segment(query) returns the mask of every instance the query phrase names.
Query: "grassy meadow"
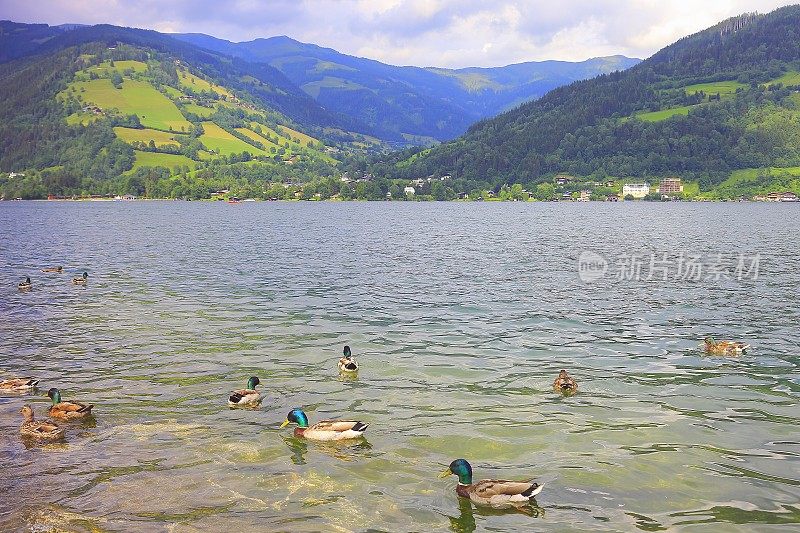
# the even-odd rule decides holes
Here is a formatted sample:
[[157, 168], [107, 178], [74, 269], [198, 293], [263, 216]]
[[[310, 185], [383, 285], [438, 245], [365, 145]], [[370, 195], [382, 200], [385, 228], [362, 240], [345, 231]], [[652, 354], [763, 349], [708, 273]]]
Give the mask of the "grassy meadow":
[[235, 137], [213, 122], [202, 122], [204, 132], [199, 139], [207, 148], [216, 152], [221, 155], [230, 155], [235, 153], [248, 152], [253, 155], [270, 155], [269, 153], [255, 147]]
[[637, 113], [635, 116], [643, 121], [656, 122], [668, 119], [672, 117], [681, 115], [686, 116], [691, 108], [696, 106], [682, 106], [668, 109], [651, 112]]
[[141, 142], [148, 144], [152, 140], [158, 148], [167, 145], [171, 145], [178, 146], [179, 144], [174, 134], [157, 130], [149, 129], [138, 129], [122, 127], [115, 127], [114, 131], [117, 137], [128, 143]]
[[719, 94], [721, 98], [729, 97], [735, 94], [738, 89], [743, 89], [748, 86], [736, 81], [719, 81], [721, 82], [716, 82], [696, 84], [683, 87], [684, 90], [687, 94], [692, 95], [702, 91], [707, 96]]
[[165, 167], [171, 169], [182, 166], [187, 166], [191, 169], [194, 169], [197, 162], [183, 155], [168, 154], [153, 152], [147, 152], [135, 150], [135, 162], [133, 168], [128, 172], [132, 172], [141, 167]]
[[116, 108], [123, 114], [132, 114], [137, 115], [143, 126], [163, 130], [181, 131], [181, 127], [187, 130], [191, 127], [191, 123], [187, 121], [173, 102], [147, 82], [128, 79], [123, 80], [122, 89], [116, 89], [109, 79], [100, 79], [76, 82], [72, 84], [83, 98], [84, 102], [96, 105], [105, 110]]
[[275, 147], [277, 150], [278, 146], [268, 139], [247, 128], [236, 128], [236, 131], [253, 140], [261, 143], [268, 149]]
[[185, 70], [179, 70], [178, 73], [179, 82], [181, 87], [190, 89], [196, 92], [213, 92], [219, 95], [229, 98], [233, 96], [227, 89], [218, 85], [209, 82]]

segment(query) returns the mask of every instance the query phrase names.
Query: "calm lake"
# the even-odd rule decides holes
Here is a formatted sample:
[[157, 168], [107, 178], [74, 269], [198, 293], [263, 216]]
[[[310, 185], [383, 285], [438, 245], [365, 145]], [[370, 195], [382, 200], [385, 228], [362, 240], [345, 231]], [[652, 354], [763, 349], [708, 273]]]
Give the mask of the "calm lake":
[[[0, 204], [0, 377], [33, 376], [42, 380], [36, 394], [0, 397], [0, 530], [155, 531], [637, 531], [783, 531], [800, 520], [800, 204], [503, 203], [368, 203], [4, 202]], [[477, 478], [536, 478], [547, 483], [529, 514], [480, 510], [457, 500], [454, 478], [436, 478], [451, 459], [468, 458]], [[19, 438], [20, 406], [27, 402], [45, 419], [48, 387], [59, 386], [65, 398], [94, 402], [94, 420], [67, 424], [66, 443], [26, 447]], [[312, 421], [341, 417], [370, 422], [366, 440], [347, 444], [306, 443], [278, 426], [292, 407], [303, 406]], [[253, 375], [260, 376], [265, 398], [259, 410], [229, 410], [226, 396]], [[707, 357], [698, 347], [706, 335], [750, 342], [752, 351], [740, 357]], [[606, 274], [585, 283], [578, 264], [586, 251], [606, 260]], [[580, 391], [570, 398], [552, 393], [552, 381], [562, 367], [577, 378]], [[362, 367], [356, 379], [340, 378], [335, 365], [347, 343]], [[694, 255], [703, 271], [680, 272], [682, 258]], [[34, 290], [20, 294], [15, 285], [30, 274]], [[87, 270], [88, 286], [74, 287], [69, 280]], [[64, 274], [42, 274], [39, 268], [64, 264]], [[630, 258], [641, 258], [644, 269], [624, 271]], [[736, 274], [743, 258], [748, 267], [745, 277]], [[727, 268], [713, 267], [720, 253]], [[652, 257], [662, 266], [654, 276]]]

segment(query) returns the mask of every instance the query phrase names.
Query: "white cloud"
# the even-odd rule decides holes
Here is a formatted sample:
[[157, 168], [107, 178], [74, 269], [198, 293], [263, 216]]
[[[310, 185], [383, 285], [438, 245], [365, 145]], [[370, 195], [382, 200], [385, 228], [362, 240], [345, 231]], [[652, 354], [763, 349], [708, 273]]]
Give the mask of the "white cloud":
[[68, 23], [107, 23], [180, 32], [201, 32], [235, 41], [282, 35], [393, 64], [431, 65], [448, 67], [489, 66], [543, 59], [580, 60], [601, 55], [618, 54], [645, 57], [685, 35], [699, 31], [727, 17], [750, 11], [766, 12], [792, 1], [780, 0], [634, 0], [499, 0], [489, 3], [484, 0], [238, 0], [227, 2], [216, 0], [157, 0], [105, 1], [45, 0], [24, 3], [17, 0], [0, 0], [0, 17], [23, 22]]

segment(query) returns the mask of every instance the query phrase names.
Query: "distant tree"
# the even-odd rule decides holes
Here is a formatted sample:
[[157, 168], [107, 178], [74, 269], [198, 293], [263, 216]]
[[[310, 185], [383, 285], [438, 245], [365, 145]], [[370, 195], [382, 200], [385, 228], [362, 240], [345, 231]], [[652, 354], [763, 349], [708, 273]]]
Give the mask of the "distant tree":
[[534, 195], [537, 199], [542, 200], [549, 200], [555, 197], [555, 187], [550, 183], [540, 183], [536, 188]]
[[111, 75], [111, 82], [113, 86], [117, 89], [121, 89], [122, 87], [123, 79], [119, 72], [115, 70], [114, 70]]

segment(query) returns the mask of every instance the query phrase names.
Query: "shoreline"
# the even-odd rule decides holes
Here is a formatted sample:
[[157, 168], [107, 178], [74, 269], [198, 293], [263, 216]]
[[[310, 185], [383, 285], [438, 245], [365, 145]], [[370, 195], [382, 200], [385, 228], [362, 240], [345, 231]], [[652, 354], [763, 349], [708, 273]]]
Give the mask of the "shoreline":
[[122, 200], [111, 198], [78, 198], [72, 199], [61, 198], [57, 199], [0, 199], [0, 204], [7, 203], [26, 202], [69, 203], [125, 203], [148, 202], [186, 202], [239, 204], [258, 203], [407, 203], [512, 203], [575, 204], [668, 204], [675, 203], [679, 204], [716, 203], [745, 203], [768, 204], [800, 204], [798, 201], [778, 201], [743, 199], [704, 199], [659, 201], [633, 200], [606, 201], [600, 200], [581, 201], [577, 200], [503, 200], [496, 199], [482, 200], [457, 199], [451, 200], [383, 200], [351, 199], [352, 200], [333, 199], [304, 200], [300, 199], [277, 199], [273, 200], [255, 199], [248, 199], [232, 202], [222, 199], [205, 199], [191, 200], [172, 198], [142, 198]]

